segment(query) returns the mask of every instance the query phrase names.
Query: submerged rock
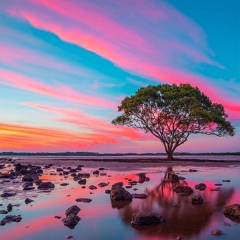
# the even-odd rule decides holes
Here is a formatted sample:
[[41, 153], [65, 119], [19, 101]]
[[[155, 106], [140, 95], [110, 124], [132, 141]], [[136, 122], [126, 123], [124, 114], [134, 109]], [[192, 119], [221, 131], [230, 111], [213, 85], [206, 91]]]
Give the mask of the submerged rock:
[[92, 185], [90, 185], [89, 188], [91, 190], [96, 190], [98, 188], [96, 186]]
[[6, 223], [19, 222], [23, 219], [22, 218], [20, 215], [8, 215], [0, 221], [0, 226], [4, 226]]
[[224, 210], [224, 214], [227, 215], [228, 215], [235, 218], [240, 219], [240, 204], [234, 204], [232, 205], [226, 206]]
[[78, 202], [83, 202], [88, 203], [92, 201], [92, 199], [86, 198], [79, 198], [75, 200]]
[[178, 195], [183, 196], [187, 196], [192, 194], [193, 193], [193, 189], [191, 187], [185, 186], [180, 186], [182, 185], [178, 186], [172, 190], [175, 191]]
[[32, 202], [34, 202], [34, 200], [27, 198], [25, 200], [26, 205], [27, 204], [28, 204]]
[[5, 210], [0, 210], [0, 214], [7, 214], [9, 212]]
[[224, 234], [224, 232], [218, 229], [213, 229], [215, 230], [212, 230], [211, 234], [215, 236], [219, 236]]
[[120, 201], [131, 201], [132, 199], [132, 195], [122, 187], [124, 183], [120, 182], [118, 183], [113, 184], [111, 190], [110, 194], [110, 198], [111, 200]]
[[108, 184], [103, 182], [99, 183], [98, 186], [102, 188], [103, 187], [108, 186]]
[[159, 214], [150, 212], [135, 212], [137, 213], [133, 213], [132, 218], [131, 224], [143, 225], [154, 224], [163, 222], [163, 218]]
[[206, 188], [207, 187], [206, 184], [202, 183], [195, 185], [195, 189], [202, 191], [204, 191]]
[[132, 194], [132, 197], [138, 199], [146, 199], [148, 197], [147, 194]]
[[196, 195], [192, 197], [192, 203], [195, 204], [203, 204], [204, 203], [204, 199], [199, 195]]

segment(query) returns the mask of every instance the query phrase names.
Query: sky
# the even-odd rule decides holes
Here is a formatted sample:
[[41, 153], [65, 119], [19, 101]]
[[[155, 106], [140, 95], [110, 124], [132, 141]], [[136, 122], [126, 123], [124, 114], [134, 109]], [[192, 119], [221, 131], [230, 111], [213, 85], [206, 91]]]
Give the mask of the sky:
[[105, 153], [150, 152], [164, 152], [163, 146], [159, 140], [139, 130], [112, 125], [111, 121], [120, 114], [117, 109], [124, 97], [134, 94], [141, 87], [166, 83], [171, 84], [188, 83], [198, 88], [214, 102], [223, 105], [230, 120], [235, 127], [236, 135], [232, 137], [222, 137], [199, 135], [190, 136], [188, 141], [177, 149], [178, 152], [225, 152], [240, 151], [240, 21], [240, 2], [235, 0], [204, 0], [200, 1], [184, 0], [103, 0], [23, 0], [1, 0], [0, 7], [0, 151], [58, 152], [73, 151], [85, 151]]

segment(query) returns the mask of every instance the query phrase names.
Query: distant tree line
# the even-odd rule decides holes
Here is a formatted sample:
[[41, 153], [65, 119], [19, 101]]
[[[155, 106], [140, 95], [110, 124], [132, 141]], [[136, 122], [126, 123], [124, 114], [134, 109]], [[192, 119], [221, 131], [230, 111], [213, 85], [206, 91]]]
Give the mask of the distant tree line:
[[[159, 156], [164, 156], [167, 154], [165, 153], [117, 153], [108, 153], [88, 152], [0, 152], [0, 156], [10, 156], [8, 155], [15, 156], [133, 156], [137, 155], [141, 156], [148, 155], [156, 156], [161, 155]], [[173, 154], [176, 156], [189, 155], [189, 156], [194, 155], [204, 156], [205, 155], [240, 155], [240, 152], [215, 152], [197, 153], [181, 152], [177, 152]]]

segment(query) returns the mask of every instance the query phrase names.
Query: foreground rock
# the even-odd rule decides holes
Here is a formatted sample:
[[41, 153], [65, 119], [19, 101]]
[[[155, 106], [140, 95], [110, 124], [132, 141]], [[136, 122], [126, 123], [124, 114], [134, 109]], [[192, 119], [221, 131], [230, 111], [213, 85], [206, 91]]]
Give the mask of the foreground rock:
[[212, 231], [211, 234], [215, 236], [219, 236], [224, 234], [224, 232], [218, 229], [216, 229]]
[[202, 183], [195, 185], [195, 189], [202, 191], [204, 191], [205, 190], [207, 186], [203, 183]]
[[81, 219], [81, 218], [77, 216], [77, 215], [81, 209], [77, 206], [75, 205], [73, 206], [72, 206], [65, 211], [66, 218], [62, 219], [62, 221], [64, 225], [69, 227], [70, 228], [74, 228], [78, 223]]
[[192, 203], [195, 204], [203, 204], [204, 203], [204, 199], [199, 195], [196, 195], [192, 197]]
[[187, 196], [192, 194], [193, 193], [193, 189], [190, 187], [186, 186], [182, 186], [180, 185], [173, 189], [178, 195], [183, 196]]
[[224, 214], [235, 218], [238, 219], [240, 219], [240, 204], [232, 204], [234, 205], [230, 205], [226, 207], [225, 206], [224, 213]]
[[163, 217], [156, 213], [146, 212], [135, 212], [137, 213], [133, 213], [132, 218], [131, 224], [143, 225], [154, 224], [163, 222]]
[[19, 222], [23, 219], [22, 218], [20, 215], [8, 215], [0, 221], [0, 226], [4, 226], [6, 223]]
[[77, 214], [72, 213], [70, 214], [66, 217], [67, 218], [62, 219], [62, 221], [64, 225], [69, 227], [72, 228], [70, 227], [75, 227], [81, 219], [81, 218], [76, 215]]
[[116, 201], [131, 201], [132, 199], [132, 195], [127, 191], [123, 188], [123, 184], [124, 183], [121, 182], [113, 184], [111, 190], [110, 195], [110, 199]]

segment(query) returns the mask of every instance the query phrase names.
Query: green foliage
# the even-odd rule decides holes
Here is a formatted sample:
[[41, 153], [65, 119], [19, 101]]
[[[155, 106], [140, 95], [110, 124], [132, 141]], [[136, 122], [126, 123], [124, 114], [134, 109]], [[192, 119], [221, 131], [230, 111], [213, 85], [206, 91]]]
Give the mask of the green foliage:
[[234, 128], [228, 120], [227, 122], [227, 116], [222, 105], [218, 104], [212, 103], [210, 99], [197, 88], [193, 87], [189, 84], [180, 84], [180, 86], [175, 85], [163, 84], [164, 85], [150, 86], [139, 89], [136, 94], [125, 98], [117, 110], [123, 114], [112, 121], [112, 123], [116, 125], [125, 125], [130, 127], [143, 129], [146, 132], [150, 132], [163, 143], [169, 158], [171, 158], [174, 151], [177, 147], [187, 141], [189, 135], [201, 133], [199, 134], [215, 135], [221, 137], [226, 135], [233, 136], [234, 134]]

